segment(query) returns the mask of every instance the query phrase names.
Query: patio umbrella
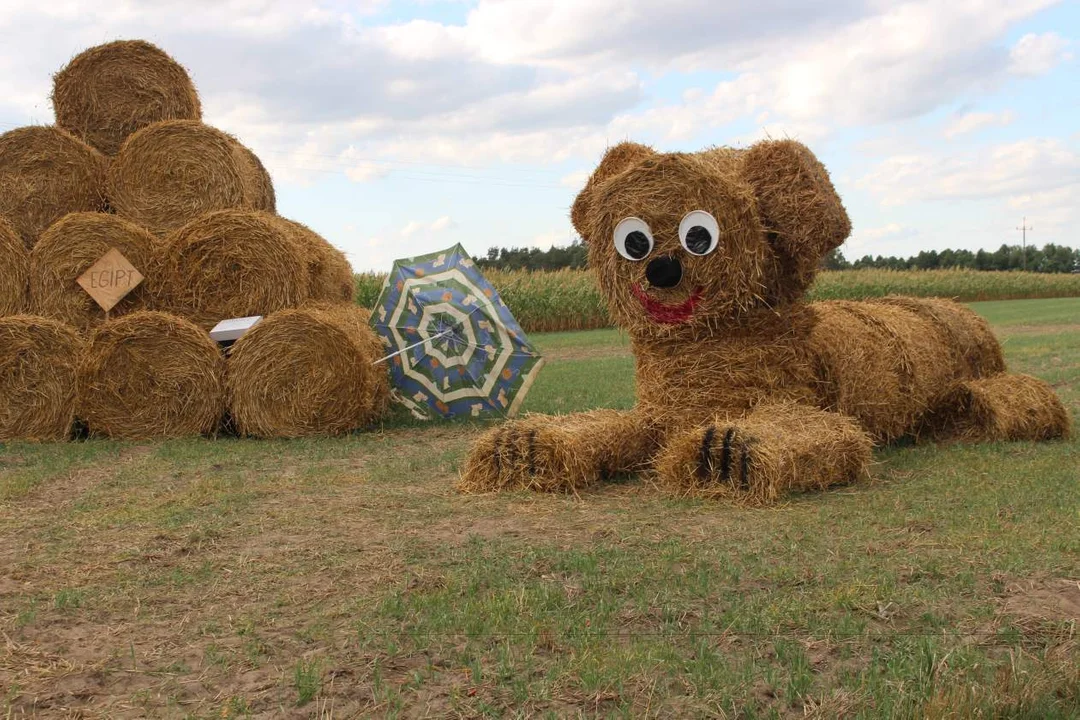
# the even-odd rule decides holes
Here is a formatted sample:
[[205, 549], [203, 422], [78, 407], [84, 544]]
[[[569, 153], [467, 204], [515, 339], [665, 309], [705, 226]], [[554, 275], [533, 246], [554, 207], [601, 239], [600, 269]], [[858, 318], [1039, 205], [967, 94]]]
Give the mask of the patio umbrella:
[[492, 285], [484, 277], [461, 245], [426, 255], [395, 261], [371, 317], [372, 326], [380, 337], [387, 354], [375, 362], [389, 362], [394, 397], [420, 418], [496, 415], [514, 417], [544, 362]]

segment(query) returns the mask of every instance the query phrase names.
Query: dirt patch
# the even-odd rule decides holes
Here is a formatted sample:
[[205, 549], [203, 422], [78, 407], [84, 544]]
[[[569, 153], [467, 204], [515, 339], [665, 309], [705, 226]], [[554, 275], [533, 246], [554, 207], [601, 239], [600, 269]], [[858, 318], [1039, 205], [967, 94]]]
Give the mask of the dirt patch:
[[135, 445], [123, 448], [116, 456], [111, 456], [93, 464], [76, 467], [66, 474], [41, 483], [32, 489], [26, 497], [19, 500], [19, 506], [25, 511], [40, 511], [50, 513], [65, 511], [89, 490], [101, 483], [107, 481], [133, 465], [144, 461], [151, 456], [155, 448], [148, 445]]
[[1003, 612], [1023, 620], [1042, 620], [1060, 622], [1080, 622], [1080, 579], [1050, 578], [1048, 579], [1032, 579], [1014, 583], [1007, 588], [1003, 606]]

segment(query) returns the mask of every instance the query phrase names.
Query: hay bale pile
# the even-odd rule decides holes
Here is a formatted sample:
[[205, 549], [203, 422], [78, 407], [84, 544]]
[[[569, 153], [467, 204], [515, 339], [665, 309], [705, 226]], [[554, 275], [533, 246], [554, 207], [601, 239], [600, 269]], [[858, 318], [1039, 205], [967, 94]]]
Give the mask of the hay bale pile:
[[[234, 137], [202, 122], [199, 94], [184, 68], [154, 44], [126, 39], [84, 50], [54, 76], [52, 98], [57, 125], [19, 128], [0, 135], [0, 260], [6, 271], [0, 290], [0, 388], [7, 403], [0, 411], [0, 439], [65, 440], [80, 420], [92, 435], [135, 439], [218, 433], [226, 426], [261, 436], [340, 434], [369, 424], [384, 412], [389, 389], [384, 366], [370, 366], [379, 349], [364, 315], [353, 306], [354, 276], [344, 254], [307, 226], [278, 216], [273, 180], [256, 154]], [[110, 249], [116, 249], [143, 275], [144, 281], [105, 313], [77, 282]], [[267, 316], [252, 339], [238, 345], [230, 397], [238, 399], [237, 422], [230, 424], [226, 404], [226, 353], [206, 333], [221, 320], [252, 315]], [[291, 383], [285, 409], [267, 405]]]

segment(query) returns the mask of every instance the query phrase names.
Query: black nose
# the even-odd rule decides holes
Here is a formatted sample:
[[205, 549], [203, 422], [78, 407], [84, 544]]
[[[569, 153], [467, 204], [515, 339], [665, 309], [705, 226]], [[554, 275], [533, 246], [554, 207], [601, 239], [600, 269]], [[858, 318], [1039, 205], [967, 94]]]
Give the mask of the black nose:
[[667, 256], [657, 258], [651, 261], [646, 268], [646, 277], [650, 285], [660, 288], [671, 288], [678, 285], [682, 277], [682, 269], [679, 261], [676, 257]]

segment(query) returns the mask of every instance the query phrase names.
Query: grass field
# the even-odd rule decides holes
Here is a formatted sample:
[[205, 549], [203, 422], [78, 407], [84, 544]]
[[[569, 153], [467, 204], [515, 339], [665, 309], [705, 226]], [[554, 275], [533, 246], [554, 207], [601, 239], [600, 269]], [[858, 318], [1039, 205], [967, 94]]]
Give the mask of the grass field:
[[[532, 494], [461, 497], [451, 487], [477, 425], [461, 423], [419, 429], [405, 424], [338, 440], [274, 442], [192, 440], [151, 444], [97, 442], [47, 446], [10, 445], [0, 455], [0, 717], [514, 717], [1080, 717], [1080, 669], [1076, 623], [1080, 608], [1080, 442], [887, 448], [878, 452], [870, 482], [760, 510], [665, 498], [641, 478], [626, 478], [575, 498]], [[548, 412], [632, 405], [631, 362], [625, 340], [610, 330], [536, 336], [550, 361], [528, 399], [528, 410]], [[1002, 339], [1012, 368], [1049, 379], [1080, 422], [1080, 299], [977, 303]]]
[[[859, 299], [895, 294], [954, 298], [963, 302], [1018, 299], [1080, 297], [1080, 274], [1043, 274], [1027, 272], [984, 272], [969, 270], [898, 271], [862, 269], [821, 272], [809, 293], [812, 300]], [[577, 270], [562, 270], [553, 272], [485, 271], [486, 275], [527, 333], [605, 328], [610, 326], [606, 308], [590, 272]], [[385, 274], [368, 273], [358, 275], [356, 300], [362, 307], [374, 307], [385, 279]]]

